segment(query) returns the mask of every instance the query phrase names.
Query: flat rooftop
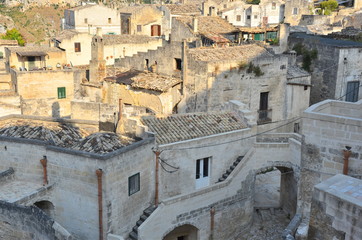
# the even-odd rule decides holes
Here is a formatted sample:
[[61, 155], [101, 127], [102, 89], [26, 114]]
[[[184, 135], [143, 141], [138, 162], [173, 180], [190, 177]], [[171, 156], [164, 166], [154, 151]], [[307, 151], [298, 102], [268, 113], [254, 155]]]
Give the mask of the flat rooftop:
[[319, 190], [330, 194], [341, 199], [351, 203], [352, 204], [357, 206], [362, 207], [362, 180], [361, 180], [344, 175], [338, 174], [316, 185], [315, 188]]

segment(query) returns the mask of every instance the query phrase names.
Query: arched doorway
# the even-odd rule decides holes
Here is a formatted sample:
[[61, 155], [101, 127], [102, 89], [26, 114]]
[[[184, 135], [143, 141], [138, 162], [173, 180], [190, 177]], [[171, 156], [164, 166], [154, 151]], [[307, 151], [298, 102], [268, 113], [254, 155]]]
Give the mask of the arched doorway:
[[169, 233], [162, 239], [164, 240], [197, 240], [198, 238], [198, 229], [195, 227], [189, 224], [187, 224], [177, 227]]
[[39, 201], [34, 203], [34, 205], [40, 209], [46, 214], [50, 217], [53, 218], [54, 218], [54, 206], [52, 202], [44, 200], [45, 201]]

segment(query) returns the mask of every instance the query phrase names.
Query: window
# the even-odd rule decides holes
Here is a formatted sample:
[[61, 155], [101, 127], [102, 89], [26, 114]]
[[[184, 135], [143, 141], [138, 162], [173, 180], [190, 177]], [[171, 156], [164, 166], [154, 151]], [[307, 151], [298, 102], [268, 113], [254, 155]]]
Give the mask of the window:
[[236, 17], [236, 21], [241, 21], [241, 15], [237, 15]]
[[293, 8], [293, 15], [297, 15], [298, 13], [298, 8]]
[[358, 100], [359, 90], [360, 86], [360, 82], [358, 81], [350, 81], [352, 82], [347, 82], [346, 100], [346, 101], [351, 102], [357, 102]]
[[204, 178], [209, 176], [209, 158], [204, 158], [202, 159], [198, 159], [196, 162], [196, 179]]
[[257, 19], [258, 17], [258, 15], [254, 15], [254, 19]]
[[181, 71], [182, 69], [182, 60], [178, 58], [175, 58], [175, 63], [174, 67], [175, 65], [175, 70], [177, 70]]
[[247, 15], [247, 19], [250, 20], [251, 18], [251, 16], [249, 15]]
[[272, 10], [275, 10], [276, 8], [276, 3], [274, 2], [272, 2]]
[[130, 196], [139, 191], [140, 191], [140, 173], [138, 173], [134, 175], [130, 177], [129, 177], [128, 181], [129, 191], [129, 196]]
[[224, 8], [227, 8], [227, 4], [224, 4]]
[[268, 110], [268, 98], [269, 92], [264, 92], [260, 93], [260, 105], [259, 109], [262, 110]]
[[142, 30], [142, 26], [141, 25], [137, 25], [137, 32], [141, 32]]
[[84, 23], [87, 24], [88, 23], [88, 19], [86, 18], [84, 18]]
[[75, 52], [81, 52], [81, 43], [77, 42], [74, 43]]
[[228, 20], [228, 16], [225, 16], [225, 20], [227, 21]]
[[66, 98], [66, 88], [64, 87], [60, 87], [57, 89], [58, 95], [58, 99], [61, 99]]
[[108, 18], [108, 23], [111, 24], [112, 22], [111, 18]]

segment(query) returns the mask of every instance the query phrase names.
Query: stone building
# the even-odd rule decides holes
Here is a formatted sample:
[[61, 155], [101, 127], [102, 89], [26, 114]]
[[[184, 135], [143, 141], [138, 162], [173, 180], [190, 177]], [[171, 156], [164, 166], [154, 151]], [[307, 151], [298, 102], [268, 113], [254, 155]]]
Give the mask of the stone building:
[[[104, 40], [104, 60], [106, 60], [106, 65], [113, 65], [117, 61], [126, 56], [131, 56], [140, 52], [145, 52], [154, 49], [162, 45], [162, 40], [148, 36], [142, 35], [117, 35], [105, 34], [101, 36]], [[85, 65], [89, 64], [89, 60], [91, 59], [91, 43], [93, 35], [86, 33], [79, 32], [69, 29], [67, 30], [63, 30], [58, 36], [53, 39], [55, 47], [65, 50], [67, 62], [68, 63], [74, 66]]]
[[[361, 67], [362, 55], [360, 54], [362, 50], [362, 43], [344, 40], [338, 40], [326, 37], [313, 35], [309, 35], [305, 33], [291, 33], [288, 39], [288, 44], [290, 49], [295, 48], [293, 49], [303, 48], [315, 51], [317, 56], [311, 63], [310, 67], [312, 78], [311, 98], [310, 102], [313, 104], [326, 99], [334, 99], [355, 102], [362, 98], [360, 89], [361, 85]], [[299, 57], [299, 64], [303, 65], [303, 57]]]
[[284, 1], [280, 0], [264, 0], [257, 5], [242, 3], [233, 6], [222, 10], [220, 12], [221, 17], [224, 18], [232, 24], [236, 26], [251, 27], [265, 27], [271, 25], [277, 25], [283, 21], [284, 17]]
[[293, 26], [298, 25], [303, 14], [304, 15], [310, 15], [310, 10], [314, 5], [313, 0], [288, 0], [285, 2], [284, 21], [286, 23], [288, 23]]
[[96, 34], [96, 27], [102, 27], [104, 34], [120, 34], [121, 30], [120, 23], [121, 23], [120, 16], [117, 11], [117, 10], [109, 8], [105, 6], [96, 4], [86, 4], [84, 5], [75, 7], [64, 11], [64, 24], [63, 29], [74, 29], [79, 32], [86, 32], [92, 34]]
[[124, 7], [118, 10], [120, 11], [121, 34], [131, 34], [138, 35], [155, 36], [155, 37], [159, 36], [164, 35], [162, 24], [162, 18], [163, 16], [161, 11], [155, 7], [151, 5], [142, 5], [138, 6], [134, 6]]

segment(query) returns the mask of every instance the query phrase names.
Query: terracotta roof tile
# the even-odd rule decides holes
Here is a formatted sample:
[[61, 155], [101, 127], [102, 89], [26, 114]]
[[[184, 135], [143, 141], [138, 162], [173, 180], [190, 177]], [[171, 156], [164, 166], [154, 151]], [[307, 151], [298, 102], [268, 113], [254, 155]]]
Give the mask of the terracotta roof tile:
[[14, 121], [8, 121], [0, 123], [0, 136], [38, 140], [46, 142], [51, 145], [66, 148], [87, 152], [101, 154], [108, 153], [128, 145], [129, 145], [137, 140], [130, 138], [123, 136], [121, 136], [111, 132], [102, 132], [90, 134], [83, 130], [68, 124], [53, 122], [41, 122], [26, 120], [16, 120]]
[[141, 118], [142, 123], [148, 127], [152, 132], [156, 133], [156, 139], [157, 143], [162, 144], [170, 143], [212, 135], [246, 128], [247, 126], [245, 122], [241, 118], [241, 117], [234, 113], [227, 112], [225, 113], [200, 113], [180, 114], [172, 115], [165, 117], [146, 116]]
[[230, 47], [216, 48], [207, 47], [209, 48], [201, 48], [189, 49], [189, 54], [195, 59], [201, 61], [213, 61], [236, 60], [251, 60], [258, 57], [263, 56], [273, 56], [264, 48], [255, 44], [251, 44], [249, 45], [234, 46]]

